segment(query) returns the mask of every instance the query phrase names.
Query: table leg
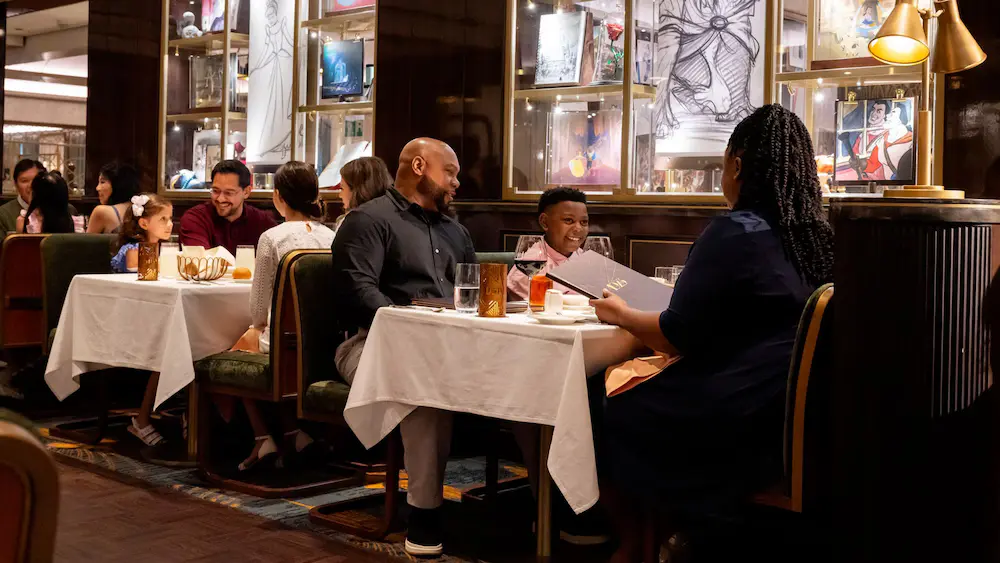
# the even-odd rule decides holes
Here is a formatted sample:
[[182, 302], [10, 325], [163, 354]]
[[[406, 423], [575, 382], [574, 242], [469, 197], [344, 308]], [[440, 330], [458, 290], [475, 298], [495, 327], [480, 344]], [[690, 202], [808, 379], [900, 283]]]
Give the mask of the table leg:
[[536, 529], [537, 537], [537, 549], [536, 554], [539, 560], [548, 560], [551, 556], [552, 523], [551, 519], [552, 513], [551, 499], [552, 491], [552, 482], [547, 467], [547, 461], [553, 433], [553, 427], [542, 424], [540, 435], [539, 471], [538, 478], [538, 512]]
[[197, 462], [197, 455], [199, 424], [199, 400], [198, 383], [192, 382], [189, 386], [188, 413], [187, 412], [188, 424], [187, 453], [187, 461]]

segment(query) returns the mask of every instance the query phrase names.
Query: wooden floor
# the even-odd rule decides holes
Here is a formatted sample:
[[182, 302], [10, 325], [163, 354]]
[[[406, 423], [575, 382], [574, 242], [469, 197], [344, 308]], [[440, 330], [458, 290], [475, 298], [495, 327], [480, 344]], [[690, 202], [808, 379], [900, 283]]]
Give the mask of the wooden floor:
[[205, 562], [368, 563], [387, 560], [374, 555], [361, 554], [336, 542], [305, 532], [280, 527], [264, 519], [173, 492], [143, 488], [125, 484], [75, 468], [59, 464], [62, 491], [56, 552], [56, 563], [100, 561], [104, 563], [125, 562], [161, 563]]

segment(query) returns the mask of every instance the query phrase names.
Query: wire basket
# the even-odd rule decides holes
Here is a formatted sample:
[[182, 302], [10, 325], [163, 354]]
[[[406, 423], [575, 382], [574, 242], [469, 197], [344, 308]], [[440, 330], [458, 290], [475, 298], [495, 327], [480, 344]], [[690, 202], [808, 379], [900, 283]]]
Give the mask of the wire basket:
[[198, 281], [203, 282], [216, 280], [225, 275], [229, 266], [229, 262], [219, 257], [205, 257], [197, 258], [178, 255], [178, 275], [183, 279], [189, 281]]

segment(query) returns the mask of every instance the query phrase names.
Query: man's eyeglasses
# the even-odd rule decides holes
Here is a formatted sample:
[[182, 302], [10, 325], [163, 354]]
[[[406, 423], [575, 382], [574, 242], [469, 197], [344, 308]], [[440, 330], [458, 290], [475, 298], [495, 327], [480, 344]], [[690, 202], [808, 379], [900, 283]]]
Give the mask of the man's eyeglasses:
[[233, 198], [237, 197], [241, 192], [240, 190], [225, 190], [213, 188], [211, 191], [211, 194], [216, 197], [220, 197]]

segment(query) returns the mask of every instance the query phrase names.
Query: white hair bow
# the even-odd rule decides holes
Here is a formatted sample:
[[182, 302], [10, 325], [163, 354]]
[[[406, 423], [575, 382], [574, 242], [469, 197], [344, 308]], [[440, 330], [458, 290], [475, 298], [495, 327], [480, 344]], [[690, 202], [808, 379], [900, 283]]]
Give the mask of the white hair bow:
[[144, 206], [149, 202], [150, 198], [146, 195], [136, 195], [131, 198], [133, 216], [138, 218], [142, 216], [144, 212]]

